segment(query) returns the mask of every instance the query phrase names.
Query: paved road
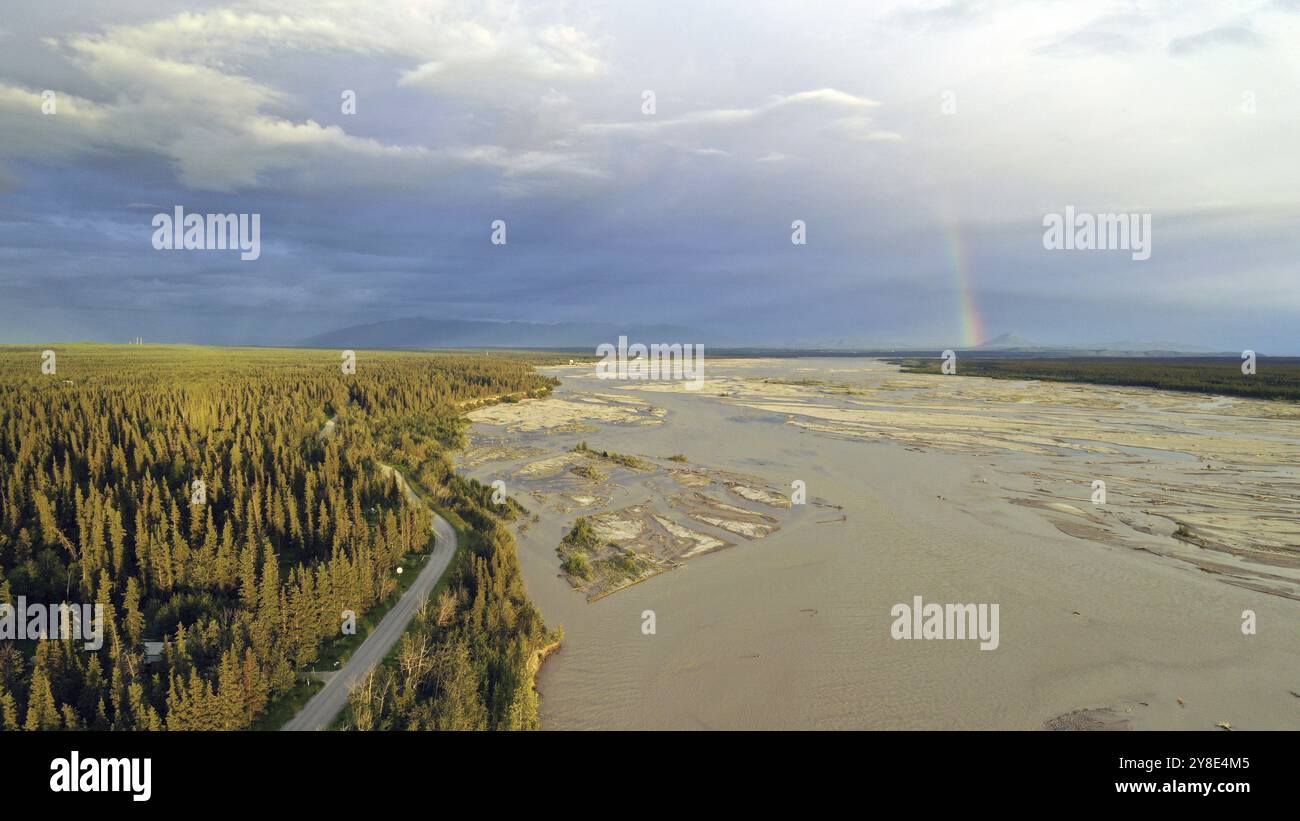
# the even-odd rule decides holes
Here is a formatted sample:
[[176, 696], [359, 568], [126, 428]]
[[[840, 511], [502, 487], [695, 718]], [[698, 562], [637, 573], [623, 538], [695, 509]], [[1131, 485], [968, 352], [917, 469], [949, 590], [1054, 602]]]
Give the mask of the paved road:
[[[445, 519], [434, 514], [433, 530], [435, 537], [435, 547], [415, 581], [341, 668], [282, 729], [286, 731], [326, 730], [345, 707], [351, 688], [383, 659], [408, 626], [421, 602], [433, 589], [448, 566], [457, 549], [458, 542], [455, 530]], [[405, 481], [399, 471], [398, 478], [409, 502], [419, 505], [425, 504]], [[386, 474], [394, 469], [386, 465], [380, 465]]]

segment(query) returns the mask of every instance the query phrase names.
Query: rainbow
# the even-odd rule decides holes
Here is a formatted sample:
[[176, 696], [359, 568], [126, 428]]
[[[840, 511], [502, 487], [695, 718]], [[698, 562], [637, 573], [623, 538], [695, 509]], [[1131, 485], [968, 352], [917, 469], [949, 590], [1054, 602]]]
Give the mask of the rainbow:
[[946, 237], [946, 246], [950, 265], [954, 276], [959, 305], [962, 346], [967, 348], [976, 347], [985, 341], [984, 322], [979, 310], [975, 292], [971, 285], [970, 267], [964, 238], [960, 228], [955, 222], [949, 221]]

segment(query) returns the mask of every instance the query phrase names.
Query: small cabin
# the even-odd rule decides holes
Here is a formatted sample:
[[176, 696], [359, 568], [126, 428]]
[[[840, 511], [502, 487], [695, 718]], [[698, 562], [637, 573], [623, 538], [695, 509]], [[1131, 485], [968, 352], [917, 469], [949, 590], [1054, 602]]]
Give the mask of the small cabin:
[[144, 647], [146, 663], [156, 663], [163, 661], [164, 641], [159, 641], [145, 640], [143, 643]]

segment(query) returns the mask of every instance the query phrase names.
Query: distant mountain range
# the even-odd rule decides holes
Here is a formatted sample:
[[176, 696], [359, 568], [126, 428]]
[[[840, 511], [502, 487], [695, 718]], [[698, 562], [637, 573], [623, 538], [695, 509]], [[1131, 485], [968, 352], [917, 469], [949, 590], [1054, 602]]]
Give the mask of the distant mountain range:
[[690, 344], [706, 342], [704, 335], [692, 329], [670, 325], [617, 325], [612, 323], [499, 321], [415, 318], [404, 318], [350, 326], [330, 331], [303, 340], [300, 344], [307, 347], [352, 348], [480, 348], [488, 347], [523, 348], [583, 348], [593, 350], [601, 343], [616, 344], [620, 335], [629, 337], [629, 343], [673, 343]]
[[1037, 346], [1015, 333], [1004, 333], [977, 346], [978, 349], [985, 350], [1041, 348], [1043, 346]]
[[[403, 318], [345, 327], [328, 331], [297, 342], [304, 347], [371, 349], [480, 348], [533, 348], [593, 350], [602, 343], [617, 344], [619, 335], [628, 337], [629, 343], [702, 343], [721, 354], [727, 350], [807, 351], [877, 353], [893, 351], [923, 351], [942, 347], [920, 345], [892, 346], [872, 345], [863, 341], [842, 339], [811, 344], [767, 344], [760, 346], [729, 344], [689, 327], [665, 324], [627, 325], [599, 322], [539, 322], [416, 318]], [[1094, 345], [1047, 345], [1033, 342], [1011, 331], [997, 336], [977, 346], [958, 350], [1023, 355], [1074, 356], [1161, 356], [1217, 353], [1207, 348], [1171, 342], [1123, 341]]]
[[1132, 341], [1128, 340], [1112, 342], [1096, 345], [1042, 345], [1031, 342], [1013, 332], [1005, 333], [977, 346], [976, 350], [986, 351], [1043, 352], [1057, 352], [1079, 355], [1091, 354], [1098, 355], [1165, 355], [1183, 353], [1212, 353], [1212, 350], [1204, 347], [1164, 341]]

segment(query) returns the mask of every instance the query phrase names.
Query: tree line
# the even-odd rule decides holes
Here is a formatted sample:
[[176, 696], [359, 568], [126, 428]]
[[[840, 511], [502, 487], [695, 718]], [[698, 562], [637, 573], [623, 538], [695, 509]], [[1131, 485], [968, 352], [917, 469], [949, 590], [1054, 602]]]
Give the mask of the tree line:
[[[335, 351], [72, 345], [58, 348], [55, 373], [42, 373], [39, 348], [0, 347], [0, 602], [92, 602], [104, 606], [104, 647], [87, 652], [79, 641], [0, 641], [0, 729], [246, 729], [317, 659], [323, 643], [339, 635], [342, 610], [360, 614], [386, 599], [396, 587], [396, 568], [408, 554], [429, 548], [429, 512], [405, 503], [394, 478], [377, 469], [381, 460], [446, 466], [446, 450], [459, 444], [461, 405], [507, 394], [539, 395], [550, 388], [522, 356], [359, 352], [356, 373], [343, 374]], [[479, 551], [486, 586], [514, 555], [496, 556], [494, 550]], [[442, 494], [455, 477], [449, 471], [434, 475]], [[146, 654], [146, 641], [162, 642], [161, 653]], [[525, 603], [521, 585], [504, 592]]]
[[513, 538], [507, 524], [526, 512], [512, 499], [500, 504], [492, 503], [492, 488], [456, 475], [448, 453], [460, 444], [464, 420], [457, 418], [447, 441], [424, 436], [411, 439], [418, 449], [394, 451], [406, 459], [418, 484], [427, 489], [442, 513], [461, 532], [462, 544], [444, 584], [419, 612], [390, 659], [370, 673], [351, 694], [343, 726], [355, 730], [458, 730], [535, 729], [538, 725], [538, 702], [533, 679], [544, 654], [559, 644], [563, 633], [549, 630], [527, 596]]
[[[1090, 357], [992, 358], [985, 356], [959, 356], [957, 374], [1005, 379], [1075, 382], [1237, 396], [1270, 400], [1300, 401], [1300, 358], [1259, 357], [1255, 372], [1244, 373], [1242, 359], [1227, 357]], [[940, 374], [938, 359], [891, 359], [901, 366], [903, 372]]]

